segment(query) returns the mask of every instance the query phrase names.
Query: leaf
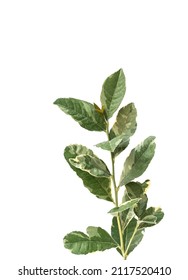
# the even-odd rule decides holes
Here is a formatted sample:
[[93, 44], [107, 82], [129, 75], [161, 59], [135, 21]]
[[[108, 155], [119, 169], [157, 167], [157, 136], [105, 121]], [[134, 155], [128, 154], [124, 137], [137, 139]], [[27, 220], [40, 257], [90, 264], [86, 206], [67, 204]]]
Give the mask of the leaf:
[[109, 141], [102, 142], [96, 145], [96, 146], [109, 151], [114, 152], [114, 151], [118, 145], [122, 142], [122, 135], [120, 136], [118, 136]]
[[[133, 103], [131, 103], [123, 107], [119, 110], [116, 120], [116, 121], [110, 131], [110, 141], [107, 141], [105, 147], [103, 143], [101, 143], [101, 148], [109, 150], [114, 153], [113, 154], [113, 158], [117, 156], [128, 146], [130, 137], [135, 133], [137, 125], [136, 121], [137, 113], [136, 109]], [[106, 146], [108, 147], [107, 143], [109, 143], [111, 148], [112, 145], [112, 149], [106, 148]]]
[[[129, 253], [133, 251], [135, 248], [141, 241], [143, 237], [144, 231], [144, 229], [142, 229], [138, 228], [139, 224], [138, 224], [136, 219], [134, 218], [132, 218], [127, 225], [123, 233], [123, 237], [125, 246], [125, 259], [129, 254]], [[113, 217], [112, 222], [111, 230], [111, 234], [112, 238], [119, 244], [120, 247], [120, 240], [118, 228], [117, 219], [116, 217]], [[118, 247], [117, 249], [120, 254], [122, 254]]]
[[103, 250], [114, 248], [118, 246], [118, 245], [107, 232], [103, 229], [99, 227], [93, 227], [91, 226], [87, 228], [87, 236], [84, 232], [74, 231], [68, 234], [64, 237], [64, 244], [65, 248], [70, 249], [72, 253], [77, 254], [86, 254], [98, 251], [105, 251]]
[[138, 227], [137, 220], [134, 218], [133, 218], [128, 225], [125, 230], [124, 235], [125, 243], [126, 257], [130, 254], [141, 241], [143, 237], [144, 229], [139, 229]]
[[140, 197], [140, 200], [134, 210], [136, 215], [137, 215], [138, 218], [140, 218], [143, 214], [145, 211], [147, 207], [148, 198], [146, 194], [142, 194]]
[[113, 139], [122, 139], [116, 145], [115, 149], [113, 149], [113, 157], [115, 157], [119, 155], [125, 149], [126, 149], [129, 144], [129, 140], [131, 136], [135, 133], [137, 125], [136, 121], [137, 113], [136, 109], [133, 103], [131, 103], [123, 107], [119, 110], [116, 120], [116, 121], [110, 131], [110, 141], [113, 141]]
[[117, 217], [113, 217], [112, 222], [111, 231], [111, 235], [112, 237], [117, 243], [118, 244], [120, 245], [120, 239], [119, 232], [118, 228]]
[[109, 201], [113, 201], [113, 199], [111, 193], [111, 181], [109, 177], [97, 177], [93, 176], [87, 172], [75, 167], [75, 166], [71, 164], [70, 160], [75, 158], [80, 155], [87, 155], [94, 156], [94, 154], [91, 150], [84, 146], [80, 145], [70, 145], [65, 148], [64, 154], [65, 158], [69, 164], [70, 166], [82, 180], [84, 185], [90, 192], [98, 197], [98, 198], [103, 199]]
[[98, 177], [110, 177], [111, 175], [105, 163], [101, 160], [95, 156], [87, 155], [80, 155], [75, 158], [76, 159], [71, 159], [69, 160], [71, 164], [72, 165], [79, 169], [80, 169], [89, 173], [93, 176]]
[[[154, 226], [156, 224], [157, 224], [163, 219], [164, 215], [164, 214], [161, 208], [157, 207], [152, 207], [148, 208], [142, 216], [141, 219], [144, 222], [140, 224], [139, 228]], [[152, 218], [153, 223], [149, 223], [146, 221], [150, 220], [150, 222]]]
[[[141, 217], [142, 215], [145, 211], [147, 207], [147, 205], [148, 199], [146, 194], [141, 194], [139, 198], [140, 199], [137, 204], [134, 208], [133, 210], [134, 210], [133, 212], [138, 216], [136, 217]], [[125, 190], [123, 197], [123, 201], [126, 202], [124, 201], [129, 201], [131, 199], [136, 198], [132, 196], [129, 196], [127, 190]]]
[[118, 229], [117, 217], [113, 217], [112, 222], [111, 231], [111, 235], [114, 240], [115, 240], [118, 245], [119, 245], [116, 249], [121, 256], [122, 254], [120, 247], [121, 247], [120, 242], [119, 230]]
[[134, 209], [135, 213], [138, 217], [142, 216], [145, 211], [147, 207], [147, 205], [148, 199], [146, 194], [145, 193], [148, 187], [149, 187], [150, 182], [151, 181], [147, 180], [143, 183], [135, 182], [131, 182], [126, 185], [126, 188], [124, 196], [125, 198], [127, 194], [128, 199], [140, 198], [140, 200], [137, 204], [137, 205]]
[[126, 106], [120, 109], [117, 116], [116, 121], [112, 128], [110, 132], [110, 138], [111, 140], [100, 143], [96, 145], [96, 146], [108, 151], [115, 152], [116, 157], [120, 152], [126, 148], [129, 142], [130, 137], [133, 135], [136, 130], [137, 125], [136, 120], [137, 112], [135, 107], [133, 103], [131, 103]]
[[127, 140], [123, 138], [121, 142], [120, 142], [116, 148], [113, 153], [113, 158], [117, 157], [120, 153], [126, 149], [129, 144], [130, 140], [127, 141]]
[[151, 136], [147, 138], [142, 142], [142, 143], [132, 150], [130, 154], [126, 160], [124, 164], [124, 167], [121, 176], [119, 186], [125, 185], [127, 184], [136, 178], [142, 175], [147, 168], [152, 159], [154, 155], [155, 149], [155, 145], [154, 141], [155, 137]]
[[135, 217], [134, 208], [135, 207], [131, 207], [131, 208], [124, 211], [120, 213], [120, 217], [122, 226], [122, 229], [125, 230], [125, 229], [133, 218]]
[[108, 213], [113, 214], [117, 214], [122, 212], [133, 207], [137, 204], [140, 199], [141, 198], [137, 198], [135, 199], [130, 200], [126, 202], [125, 202], [118, 207], [116, 207], [110, 210]]
[[144, 194], [145, 193], [148, 191], [148, 190], [150, 186], [150, 182], [151, 184], [150, 180], [146, 179], [148, 180], [145, 180], [142, 184], [141, 182], [141, 186]]
[[126, 87], [125, 82], [125, 77], [122, 69], [119, 70], [108, 77], [105, 81], [102, 87], [101, 98], [101, 103], [105, 111], [108, 120], [109, 119], [113, 116], [113, 115], [116, 110], [117, 110], [121, 103], [125, 94]]
[[143, 183], [137, 182], [130, 182], [126, 185], [126, 189], [128, 194], [130, 198], [136, 198], [141, 197], [141, 195], [145, 194], [146, 190], [147, 190], [150, 184], [150, 182], [151, 181], [147, 180]]
[[135, 133], [137, 126], [136, 119], [137, 115], [137, 111], [134, 104], [132, 102], [124, 107], [122, 107], [119, 111], [117, 116], [116, 121], [113, 126], [110, 132], [112, 139], [113, 134], [116, 136], [122, 135], [122, 133], [127, 140]]
[[149, 215], [145, 217], [140, 221], [141, 223], [139, 227], [140, 228], [146, 227], [154, 225], [156, 225], [156, 223], [157, 217], [153, 215]]
[[91, 131], [105, 131], [106, 129], [106, 124], [105, 120], [104, 115], [99, 112], [96, 110], [94, 105], [88, 102], [81, 100], [73, 98], [58, 98], [53, 104], [58, 105], [61, 110], [65, 113], [69, 115], [76, 121], [84, 128]]

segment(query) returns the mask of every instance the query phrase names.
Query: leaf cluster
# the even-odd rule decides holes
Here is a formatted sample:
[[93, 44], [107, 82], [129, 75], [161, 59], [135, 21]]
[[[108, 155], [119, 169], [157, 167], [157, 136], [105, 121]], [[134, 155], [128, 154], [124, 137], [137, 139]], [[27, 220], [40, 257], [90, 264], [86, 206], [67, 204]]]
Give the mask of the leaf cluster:
[[[143, 237], [145, 229], [159, 223], [164, 215], [161, 208], [153, 207], [147, 207], [148, 199], [146, 192], [150, 184], [149, 179], [142, 183], [134, 180], [143, 174], [153, 158], [155, 151], [155, 136], [148, 137], [133, 149], [125, 160], [118, 185], [115, 179], [115, 163], [116, 157], [128, 147], [131, 137], [135, 133], [137, 126], [137, 111], [133, 103], [128, 104], [120, 108], [117, 114], [115, 122], [111, 128], [109, 126], [109, 120], [118, 109], [125, 95], [126, 89], [126, 82], [123, 70], [120, 69], [111, 75], [104, 81], [100, 97], [101, 102], [101, 106], [78, 99], [72, 98], [59, 98], [54, 103], [65, 113], [69, 115], [82, 127], [90, 131], [105, 132], [107, 140], [96, 145], [111, 154], [111, 160], [112, 170], [110, 171], [106, 163], [96, 155], [94, 154], [92, 150], [84, 146], [76, 144], [67, 146], [64, 151], [64, 156], [69, 165], [83, 181], [83, 185], [93, 194], [97, 197], [113, 203], [114, 207], [109, 212], [112, 216], [111, 234], [100, 227], [89, 226], [86, 230], [87, 234], [79, 231], [74, 231], [67, 234], [64, 238], [64, 246], [75, 254], [86, 254], [97, 251], [103, 251], [107, 249], [116, 248], [125, 260], [127, 257], [141, 241]], [[124, 195], [119, 204], [119, 188], [124, 187]]]

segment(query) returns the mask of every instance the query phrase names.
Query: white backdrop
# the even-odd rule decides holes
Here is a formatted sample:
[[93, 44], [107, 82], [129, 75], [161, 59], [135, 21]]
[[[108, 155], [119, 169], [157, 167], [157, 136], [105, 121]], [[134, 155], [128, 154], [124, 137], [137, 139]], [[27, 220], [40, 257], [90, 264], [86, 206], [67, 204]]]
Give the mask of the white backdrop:
[[[188, 23], [186, 1], [153, 1], [149, 0], [135, 1], [109, 1], [46, 1], [0, 1], [0, 35], [1, 39], [0, 50], [0, 111], [1, 129], [0, 148], [1, 174], [0, 178], [1, 192], [1, 232], [0, 245], [3, 262], [0, 272], [2, 279], [21, 279], [17, 271], [24, 266], [31, 268], [37, 267], [51, 268], [60, 266], [67, 268], [75, 265], [80, 268], [102, 268], [110, 270], [114, 266], [171, 266], [172, 276], [163, 276], [164, 279], [185, 279], [186, 271], [187, 233], [187, 121], [188, 117], [187, 102], [188, 85], [187, 81], [188, 55], [187, 27]], [[127, 93], [122, 105], [134, 102], [138, 111], [138, 129], [131, 142], [129, 149], [123, 153], [118, 162], [118, 172], [121, 172], [122, 165], [127, 154], [131, 149], [149, 135], [155, 135], [157, 146], [156, 154], [150, 166], [141, 179], [151, 179], [151, 187], [148, 193], [151, 206], [161, 206], [165, 213], [165, 218], [160, 224], [147, 230], [143, 241], [130, 255], [127, 261], [123, 261], [120, 255], [113, 250], [82, 256], [77, 256], [64, 249], [62, 239], [65, 234], [73, 230], [84, 230], [89, 225], [100, 226], [110, 231], [111, 217], [107, 213], [112, 205], [91, 195], [64, 160], [63, 151], [66, 145], [73, 143], [84, 144], [91, 148], [102, 158], [109, 159], [106, 152], [93, 146], [97, 143], [106, 139], [104, 134], [84, 130], [75, 122], [52, 104], [59, 97], [73, 97], [98, 103], [102, 85], [104, 78], [123, 67], [127, 81]], [[105, 279], [113, 277], [109, 273], [100, 277]], [[159, 279], [160, 276], [148, 276], [149, 279]], [[36, 275], [31, 279], [40, 279]], [[58, 279], [56, 275], [49, 279]], [[138, 279], [135, 275], [130, 279]], [[89, 278], [97, 279], [96, 275]]]

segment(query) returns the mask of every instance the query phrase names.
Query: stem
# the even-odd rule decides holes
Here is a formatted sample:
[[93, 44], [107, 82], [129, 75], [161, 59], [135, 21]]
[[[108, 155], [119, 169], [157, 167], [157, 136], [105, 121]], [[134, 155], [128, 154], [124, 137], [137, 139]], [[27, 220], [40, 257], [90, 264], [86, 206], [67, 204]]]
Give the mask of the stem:
[[[112, 151], [111, 153], [110, 151], [111, 156], [112, 170], [112, 179], [114, 191], [115, 202], [115, 206], [117, 207], [119, 206], [118, 199], [118, 195], [119, 187], [117, 187], [115, 176], [115, 162]], [[117, 215], [117, 221], [119, 234], [120, 240], [120, 247], [123, 257], [125, 256], [125, 251], [124, 247], [123, 234], [121, 222], [119, 212]], [[106, 134], [107, 132], [108, 141], [110, 141], [109, 128], [109, 123], [107, 120], [107, 129]]]
[[129, 248], [136, 233], [139, 226], [139, 224], [138, 222], [131, 237], [127, 246], [126, 250], [124, 254], [124, 259], [128, 258], [127, 257]]

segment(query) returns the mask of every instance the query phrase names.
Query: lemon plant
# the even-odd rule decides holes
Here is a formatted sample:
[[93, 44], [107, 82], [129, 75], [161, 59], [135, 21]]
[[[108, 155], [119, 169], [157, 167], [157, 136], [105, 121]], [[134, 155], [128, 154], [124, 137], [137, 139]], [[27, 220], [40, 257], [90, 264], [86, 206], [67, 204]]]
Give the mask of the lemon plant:
[[[106, 200], [113, 203], [113, 207], [108, 211], [112, 216], [111, 232], [109, 233], [101, 227], [90, 226], [86, 229], [86, 233], [79, 231], [74, 231], [67, 234], [64, 238], [64, 246], [75, 254], [86, 254], [97, 251], [103, 251], [109, 249], [114, 248], [121, 254], [124, 259], [130, 254], [141, 241], [143, 237], [145, 229], [159, 223], [162, 219], [164, 215], [160, 207], [147, 207], [148, 199], [146, 192], [150, 184], [149, 180], [142, 182], [134, 181], [144, 173], [153, 158], [155, 151], [155, 136], [149, 136], [131, 151], [124, 163], [121, 175], [119, 180], [116, 179], [115, 170], [116, 157], [128, 147], [131, 136], [135, 133], [137, 125], [137, 111], [134, 104], [132, 103], [122, 107], [117, 114], [115, 123], [110, 127], [109, 120], [118, 109], [124, 97], [126, 89], [126, 82], [124, 73], [121, 69], [111, 75], [104, 81], [100, 97], [101, 102], [101, 106], [78, 99], [72, 98], [59, 98], [54, 103], [65, 113], [69, 115], [85, 129], [92, 131], [102, 132], [106, 134], [106, 141], [95, 145], [110, 153], [111, 163], [111, 171], [105, 162], [101, 159], [90, 149], [82, 145], [75, 144], [67, 146], [64, 151], [64, 156], [69, 165], [83, 181], [83, 185], [94, 195], [98, 198]], [[120, 201], [119, 192], [120, 188], [124, 188], [124, 194]]]

